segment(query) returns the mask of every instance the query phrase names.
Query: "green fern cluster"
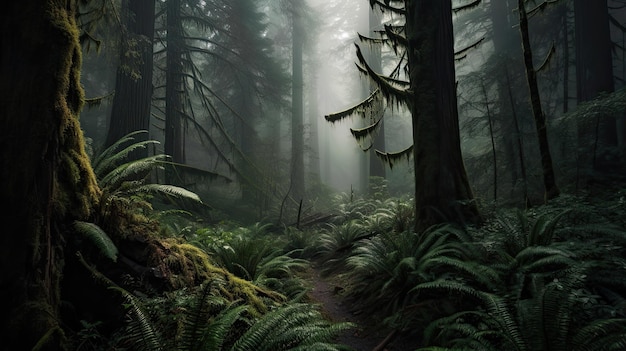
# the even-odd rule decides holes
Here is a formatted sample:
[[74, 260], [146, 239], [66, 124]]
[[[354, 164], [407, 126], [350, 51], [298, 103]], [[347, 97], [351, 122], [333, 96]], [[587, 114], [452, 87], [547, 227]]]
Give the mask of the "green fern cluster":
[[[290, 303], [276, 307], [262, 316], [256, 317], [249, 312], [249, 306], [235, 303], [228, 303], [211, 292], [216, 288], [208, 282], [191, 295], [182, 295], [174, 300], [178, 311], [176, 319], [170, 319], [168, 324], [161, 324], [149, 315], [147, 305], [134, 296], [127, 294], [129, 305], [129, 325], [125, 333], [127, 342], [133, 351], [154, 350], [209, 351], [228, 350], [232, 351], [265, 350], [277, 351], [286, 350], [349, 350], [344, 346], [333, 342], [337, 335], [353, 327], [351, 323], [334, 323], [326, 320], [315, 305], [300, 303]], [[160, 299], [151, 303], [156, 306], [162, 306], [163, 301]], [[159, 327], [169, 330], [167, 338]]]
[[[497, 272], [492, 290], [481, 288], [470, 281], [460, 282], [442, 278], [414, 287], [418, 293], [440, 293], [453, 294], [460, 298], [472, 301], [476, 307], [460, 310], [435, 320], [424, 330], [424, 345], [439, 345], [420, 350], [623, 350], [626, 346], [626, 321], [623, 306], [626, 268], [625, 261], [620, 255], [626, 242], [623, 232], [608, 224], [578, 224], [570, 209], [555, 214], [549, 213], [532, 214], [532, 219], [525, 213], [501, 216], [495, 224], [479, 235], [484, 259], [478, 262]], [[602, 277], [611, 277], [610, 281]]]
[[296, 274], [306, 269], [309, 265], [308, 261], [298, 257], [294, 251], [287, 251], [285, 242], [277, 237], [268, 233], [269, 224], [257, 223], [247, 227], [240, 227], [228, 229], [224, 227], [202, 229], [189, 238], [191, 243], [201, 248], [208, 253], [216, 264], [239, 277], [250, 281], [256, 284], [281, 293], [291, 299], [296, 299], [302, 296], [306, 291], [305, 282]]
[[[321, 252], [319, 264], [328, 271], [341, 274], [345, 287], [344, 294], [351, 299], [354, 308], [384, 320], [389, 325], [424, 340], [424, 350], [624, 350], [626, 300], [623, 294], [626, 289], [626, 232], [608, 221], [605, 210], [580, 201], [569, 205], [557, 203], [527, 211], [504, 210], [478, 228], [440, 225], [418, 234], [405, 230], [408, 216], [402, 216], [403, 202], [371, 200], [369, 205], [358, 203], [343, 207], [357, 212], [347, 212], [346, 218], [354, 218], [341, 224], [333, 224], [320, 234], [318, 242]], [[378, 208], [383, 203], [391, 206]]]

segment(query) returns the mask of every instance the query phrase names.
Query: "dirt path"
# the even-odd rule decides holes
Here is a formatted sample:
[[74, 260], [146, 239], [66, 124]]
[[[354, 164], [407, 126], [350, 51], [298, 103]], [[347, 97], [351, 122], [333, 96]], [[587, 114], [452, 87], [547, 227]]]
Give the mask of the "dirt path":
[[389, 335], [390, 331], [372, 324], [372, 320], [363, 315], [356, 315], [350, 311], [343, 301], [343, 297], [340, 293], [342, 287], [321, 276], [318, 270], [313, 269], [310, 274], [311, 282], [313, 286], [309, 294], [310, 298], [314, 301], [321, 304], [323, 312], [332, 320], [338, 322], [351, 322], [356, 324], [356, 328], [351, 329], [339, 336], [338, 342], [349, 346], [356, 351], [399, 351], [412, 350], [416, 347], [408, 347], [408, 340], [398, 339], [394, 339], [379, 349], [375, 348], [380, 345]]

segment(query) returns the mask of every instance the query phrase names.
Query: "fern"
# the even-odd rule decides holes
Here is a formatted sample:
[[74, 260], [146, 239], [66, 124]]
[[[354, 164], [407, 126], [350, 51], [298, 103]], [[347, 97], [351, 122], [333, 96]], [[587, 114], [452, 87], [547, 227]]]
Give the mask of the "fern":
[[106, 233], [97, 225], [93, 223], [86, 222], [80, 221], [74, 221], [74, 227], [77, 233], [82, 235], [93, 243], [100, 251], [104, 256], [110, 259], [115, 262], [117, 261], [118, 253], [118, 249]]
[[303, 350], [339, 350], [341, 346], [328, 342], [341, 332], [352, 327], [352, 323], [333, 323], [326, 321], [318, 310], [311, 304], [295, 303], [279, 307], [265, 315], [251, 326], [234, 344], [230, 351], [247, 351], [251, 350], [260, 351]]
[[203, 203], [199, 196], [195, 193], [184, 188], [172, 185], [162, 184], [146, 184], [131, 190], [133, 191], [128, 192], [129, 194], [136, 193], [142, 194], [143, 193], [147, 194], [150, 193], [163, 195], [167, 197], [174, 197], [178, 199], [183, 199], [190, 200], [197, 203]]
[[[146, 134], [149, 132], [145, 130], [139, 130], [129, 133], [121, 138], [97, 155], [92, 158], [92, 166], [97, 177], [100, 178], [102, 177], [113, 169], [118, 165], [124, 162], [130, 153], [138, 149], [144, 148], [151, 144], [159, 144], [159, 142], [155, 140], [149, 140], [137, 142], [133, 142], [138, 134]], [[120, 149], [130, 142], [132, 143], [121, 150]]]
[[120, 292], [127, 302], [129, 323], [125, 337], [131, 344], [133, 349], [139, 351], [158, 351], [163, 350], [162, 346], [162, 337], [145, 311], [144, 307], [136, 297], [124, 289], [113, 285], [110, 289]]
[[[504, 298], [496, 295], [475, 290], [454, 282], [442, 281], [423, 284], [416, 288], [424, 291], [443, 290], [468, 297], [475, 298], [479, 305], [476, 310], [462, 311], [433, 321], [425, 330], [424, 337], [427, 344], [438, 344], [455, 349], [460, 346], [475, 350], [533, 350], [572, 351], [621, 350], [626, 343], [625, 318], [608, 318], [594, 319], [580, 310], [580, 301], [574, 292], [584, 285], [584, 275], [582, 270], [572, 270], [568, 276], [561, 280], [555, 280], [548, 284], [531, 299], [521, 300]], [[476, 348], [476, 344], [483, 347]]]

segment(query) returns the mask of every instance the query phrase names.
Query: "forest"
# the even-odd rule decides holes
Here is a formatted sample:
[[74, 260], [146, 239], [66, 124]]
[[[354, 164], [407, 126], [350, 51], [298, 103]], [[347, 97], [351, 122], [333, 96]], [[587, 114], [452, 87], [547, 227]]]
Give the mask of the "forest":
[[323, 351], [626, 351], [626, 0], [42, 0], [4, 3], [1, 14], [0, 115], [0, 350], [99, 351], [217, 351]]

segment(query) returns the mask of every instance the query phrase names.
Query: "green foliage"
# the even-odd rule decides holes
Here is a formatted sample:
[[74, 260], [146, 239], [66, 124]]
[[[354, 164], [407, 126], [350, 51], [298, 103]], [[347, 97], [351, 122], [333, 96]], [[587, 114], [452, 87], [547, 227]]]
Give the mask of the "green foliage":
[[117, 261], [118, 253], [118, 249], [107, 234], [97, 225], [93, 223], [86, 222], [80, 221], [74, 221], [74, 227], [76, 232], [86, 238], [95, 245], [104, 256], [110, 259], [115, 262]]
[[405, 310], [410, 306], [418, 302], [418, 297], [415, 293], [414, 286], [443, 277], [458, 279], [467, 276], [489, 287], [496, 274], [492, 269], [478, 265], [468, 259], [468, 253], [463, 247], [472, 245], [471, 240], [462, 229], [449, 225], [438, 225], [419, 235], [408, 231], [397, 233], [385, 233], [363, 241], [354, 249], [353, 254], [347, 261], [351, 284], [348, 294], [370, 313], [382, 312], [401, 323], [405, 323], [415, 317]]
[[547, 285], [532, 299], [525, 300], [506, 298], [493, 294], [474, 291], [473, 296], [477, 298], [483, 308], [458, 312], [432, 322], [425, 330], [424, 336], [426, 345], [438, 344], [452, 350], [544, 350], [548, 351], [605, 350], [619, 350], [626, 341], [626, 331], [623, 327], [626, 320], [622, 318], [614, 318], [592, 319], [582, 300], [576, 293], [583, 283], [583, 276], [579, 272], [561, 280], [555, 280]]
[[276, 237], [266, 235], [269, 225], [258, 223], [252, 226], [231, 228], [221, 227], [205, 228], [199, 231], [190, 239], [193, 244], [204, 249], [212, 258], [216, 264], [239, 277], [279, 292], [283, 293], [290, 298], [295, 298], [302, 295], [305, 291], [304, 283], [295, 273], [303, 270], [309, 265], [308, 261], [296, 257], [296, 251], [288, 251], [284, 249], [285, 244]]
[[92, 165], [100, 186], [109, 197], [130, 197], [136, 195], [142, 197], [152, 194], [156, 194], [166, 198], [170, 197], [189, 200], [198, 203], [202, 203], [198, 195], [186, 189], [172, 185], [147, 183], [148, 177], [153, 172], [166, 163], [168, 156], [161, 154], [152, 155], [138, 160], [128, 160], [129, 155], [134, 151], [145, 148], [150, 145], [159, 144], [157, 140], [134, 141], [136, 135], [148, 132], [146, 131], [135, 131], [125, 136], [93, 158]]
[[327, 275], [337, 271], [345, 267], [345, 260], [352, 254], [352, 250], [359, 241], [371, 236], [367, 231], [360, 220], [353, 219], [340, 225], [328, 224], [328, 228], [320, 235], [318, 241], [319, 249], [319, 253], [323, 262], [322, 274]]
[[133, 346], [133, 350], [142, 351], [156, 351], [163, 350], [161, 340], [161, 334], [153, 324], [145, 308], [139, 299], [124, 289], [117, 287], [111, 287], [111, 289], [116, 290], [121, 293], [127, 302], [126, 306], [128, 310], [128, 314], [129, 322], [127, 328], [124, 333], [124, 338], [130, 342]]
[[192, 301], [182, 321], [182, 329], [181, 334], [177, 343], [177, 349], [182, 350], [198, 351], [205, 350], [218, 350], [222, 349], [227, 341], [229, 336], [232, 336], [230, 332], [235, 326], [236, 322], [243, 317], [243, 316], [250, 306], [233, 304], [227, 305], [223, 298], [211, 294], [215, 284], [207, 283], [201, 287], [200, 291]]
[[341, 332], [352, 327], [352, 323], [333, 323], [326, 321], [314, 305], [299, 303], [282, 306], [270, 312], [254, 323], [250, 329], [237, 340], [231, 350], [236, 351], [242, 351], [255, 350], [259, 351], [300, 350], [340, 350], [346, 347], [328, 342]]
[[[339, 334], [353, 326], [349, 323], [334, 323], [325, 319], [314, 304], [294, 303], [278, 306], [264, 315], [256, 317], [249, 313], [249, 306], [235, 303], [228, 303], [214, 293], [219, 287], [211, 283], [206, 283], [193, 293], [181, 295], [174, 300], [179, 312], [175, 324], [174, 333], [165, 338], [160, 330], [159, 326], [172, 328], [172, 324], [159, 324], [159, 320], [149, 317], [149, 308], [127, 292], [122, 292], [127, 298], [129, 310], [129, 325], [125, 333], [125, 340], [131, 345], [133, 350], [153, 350], [168, 349], [197, 351], [206, 350], [320, 350], [345, 350], [346, 348], [331, 341]], [[162, 308], [162, 304], [155, 300], [152, 305]]]

